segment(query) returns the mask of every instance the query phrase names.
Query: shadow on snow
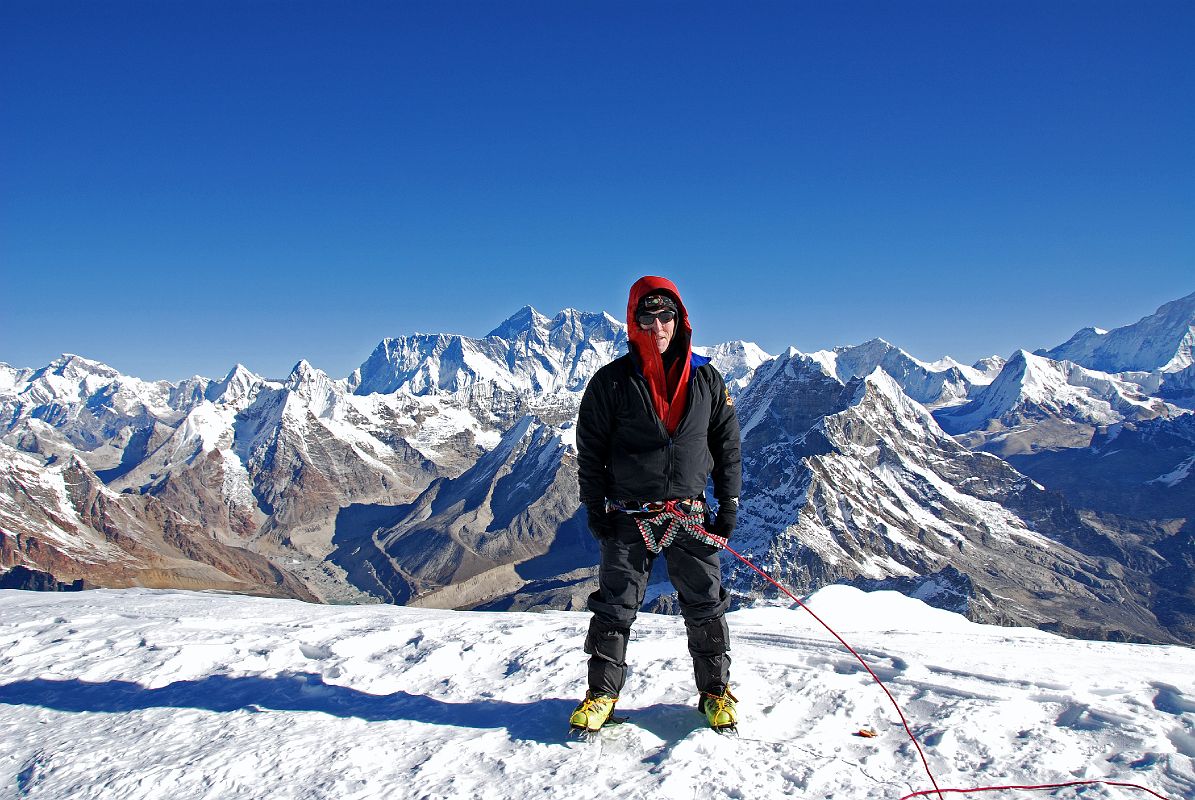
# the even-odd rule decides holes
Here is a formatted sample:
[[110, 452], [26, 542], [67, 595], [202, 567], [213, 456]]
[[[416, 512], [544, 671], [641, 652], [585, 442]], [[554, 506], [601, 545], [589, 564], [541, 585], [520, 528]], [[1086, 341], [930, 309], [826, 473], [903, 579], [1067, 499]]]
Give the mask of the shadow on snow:
[[[505, 729], [511, 738], [549, 744], [567, 741], [567, 719], [576, 701], [551, 698], [524, 704], [487, 699], [455, 703], [400, 691], [385, 695], [374, 695], [347, 687], [325, 683], [319, 675], [311, 673], [284, 673], [274, 677], [212, 675], [198, 680], [178, 681], [159, 688], [147, 688], [134, 682], [116, 680], [96, 683], [76, 679], [62, 680], [36, 679], [0, 684], [0, 704], [38, 706], [63, 712], [122, 713], [158, 708], [187, 708], [219, 712], [250, 711], [315, 712], [373, 722], [400, 720], [468, 728]], [[691, 706], [663, 705], [630, 711], [636, 724], [664, 739], [677, 741], [699, 726], [700, 721]]]

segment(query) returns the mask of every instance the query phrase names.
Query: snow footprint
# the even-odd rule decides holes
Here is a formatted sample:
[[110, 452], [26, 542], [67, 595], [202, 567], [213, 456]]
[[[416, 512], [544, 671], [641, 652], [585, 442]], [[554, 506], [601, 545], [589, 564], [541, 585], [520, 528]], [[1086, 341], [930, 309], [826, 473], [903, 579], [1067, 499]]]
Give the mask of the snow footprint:
[[[1152, 683], [1152, 687], [1157, 690], [1153, 703], [1156, 709], [1165, 713], [1180, 717], [1195, 714], [1195, 701], [1187, 697], [1176, 687], [1162, 683]], [[1167, 736], [1178, 751], [1189, 758], [1195, 758], [1195, 736], [1189, 731], [1189, 725], [1172, 730]]]
[[1150, 684], [1157, 692], [1154, 698], [1153, 704], [1156, 709], [1176, 716], [1188, 713], [1195, 713], [1195, 700], [1188, 699], [1179, 688], [1164, 683], [1157, 682]]
[[16, 777], [18, 795], [26, 796], [43, 781], [49, 769], [50, 756], [42, 751], [39, 751], [23, 764]]

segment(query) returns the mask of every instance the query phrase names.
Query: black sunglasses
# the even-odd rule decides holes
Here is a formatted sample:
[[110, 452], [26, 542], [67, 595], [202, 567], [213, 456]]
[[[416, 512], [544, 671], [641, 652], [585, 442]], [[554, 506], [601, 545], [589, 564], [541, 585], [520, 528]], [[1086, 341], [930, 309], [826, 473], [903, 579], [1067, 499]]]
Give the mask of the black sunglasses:
[[677, 316], [676, 312], [669, 310], [666, 310], [655, 313], [642, 312], [636, 315], [636, 320], [639, 325], [644, 328], [648, 328], [652, 326], [655, 320], [659, 320], [662, 324], [666, 324], [674, 320]]

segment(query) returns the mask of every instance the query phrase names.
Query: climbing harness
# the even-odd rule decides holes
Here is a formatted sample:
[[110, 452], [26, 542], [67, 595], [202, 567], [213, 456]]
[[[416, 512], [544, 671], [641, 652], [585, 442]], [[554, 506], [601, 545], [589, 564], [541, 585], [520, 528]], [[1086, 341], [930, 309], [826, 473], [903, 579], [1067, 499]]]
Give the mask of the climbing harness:
[[705, 527], [707, 505], [702, 498], [687, 498], [662, 501], [621, 501], [612, 504], [614, 509], [630, 516], [634, 521], [649, 551], [655, 555], [674, 542], [678, 535], [685, 533], [695, 539], [717, 547], [725, 547], [726, 539], [711, 533]]

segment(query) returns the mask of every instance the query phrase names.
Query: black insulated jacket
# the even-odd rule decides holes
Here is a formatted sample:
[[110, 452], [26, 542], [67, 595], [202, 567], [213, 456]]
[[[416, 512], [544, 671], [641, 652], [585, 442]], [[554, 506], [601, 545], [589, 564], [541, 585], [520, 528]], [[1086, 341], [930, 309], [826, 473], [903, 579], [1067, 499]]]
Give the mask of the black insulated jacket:
[[627, 354], [598, 370], [584, 392], [577, 423], [577, 444], [581, 503], [587, 504], [608, 499], [615, 501], [648, 501], [704, 497], [708, 477], [712, 475], [715, 496], [720, 502], [739, 496], [741, 489], [740, 428], [723, 376], [704, 357], [693, 354], [686, 410], [674, 435], [670, 437], [652, 405], [648, 385], [633, 354]]

